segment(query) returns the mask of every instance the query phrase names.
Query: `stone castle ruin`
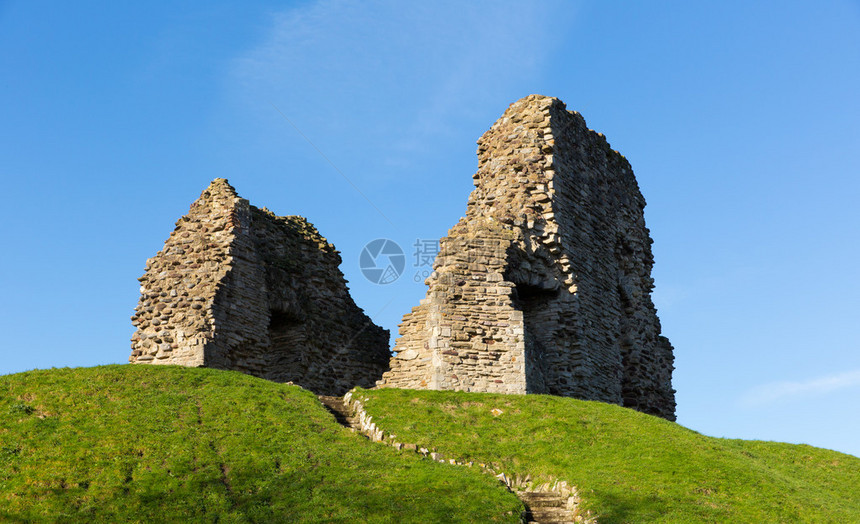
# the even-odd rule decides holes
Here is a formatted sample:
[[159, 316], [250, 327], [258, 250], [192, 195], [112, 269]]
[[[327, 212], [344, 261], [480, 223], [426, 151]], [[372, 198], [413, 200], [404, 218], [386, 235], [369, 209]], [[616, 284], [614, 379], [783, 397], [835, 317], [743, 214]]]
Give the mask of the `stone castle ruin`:
[[650, 294], [653, 287], [651, 242], [643, 213], [645, 205], [629, 162], [609, 145], [603, 135], [588, 129], [582, 115], [567, 110], [559, 99], [533, 95], [515, 102], [478, 142], [479, 169], [473, 177], [476, 186], [468, 200], [466, 214], [442, 240], [425, 300], [404, 317], [389, 370], [377, 384], [382, 387], [457, 390], [508, 393], [545, 393], [613, 403], [674, 420], [675, 403], [671, 380], [674, 350], [662, 332]]
[[305, 218], [294, 216], [279, 217], [240, 198], [225, 179], [215, 179], [179, 221], [159, 254], [147, 261], [145, 273], [141, 278], [140, 299], [133, 321], [138, 330], [133, 334], [131, 363], [174, 364], [236, 370], [278, 382], [291, 381], [321, 394], [341, 395], [356, 385], [371, 387], [389, 365], [389, 332], [375, 325], [352, 300], [339, 267], [342, 258]]
[[534, 95], [516, 101], [478, 142], [479, 165], [465, 215], [442, 240], [425, 300], [403, 317], [394, 355], [389, 361], [388, 332], [373, 324], [350, 298], [335, 249], [302, 217], [278, 217], [239, 198], [226, 180], [216, 179], [181, 219], [160, 253], [147, 262], [134, 324], [131, 361], [233, 369], [276, 381], [292, 381], [320, 394], [342, 394], [354, 386], [457, 390], [518, 394], [542, 393], [615, 403], [674, 421], [673, 349], [661, 329], [651, 297], [652, 242], [644, 221], [644, 202], [629, 162], [558, 99]]

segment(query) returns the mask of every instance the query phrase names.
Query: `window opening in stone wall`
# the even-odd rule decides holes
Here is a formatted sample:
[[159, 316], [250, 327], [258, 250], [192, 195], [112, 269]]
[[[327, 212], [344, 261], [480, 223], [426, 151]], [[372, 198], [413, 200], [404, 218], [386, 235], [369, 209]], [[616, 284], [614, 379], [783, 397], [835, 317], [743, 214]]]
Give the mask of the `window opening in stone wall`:
[[277, 361], [276, 369], [294, 369], [299, 370], [305, 368], [302, 364], [305, 344], [305, 328], [304, 323], [296, 314], [283, 311], [271, 310], [268, 331], [272, 353]]
[[529, 393], [549, 393], [547, 359], [548, 352], [554, 350], [552, 336], [555, 330], [557, 313], [551, 306], [559, 297], [559, 289], [549, 289], [533, 285], [520, 283], [516, 285], [516, 303], [523, 313], [527, 389]]

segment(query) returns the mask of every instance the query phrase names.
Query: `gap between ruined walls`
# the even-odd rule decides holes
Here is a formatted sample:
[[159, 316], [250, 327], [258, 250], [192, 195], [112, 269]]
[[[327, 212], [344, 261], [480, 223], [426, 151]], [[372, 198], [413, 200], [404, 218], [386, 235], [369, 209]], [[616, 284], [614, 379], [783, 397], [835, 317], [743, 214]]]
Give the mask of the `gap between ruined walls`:
[[487, 464], [446, 457], [433, 446], [399, 442], [395, 436], [379, 427], [365, 410], [363, 404], [366, 398], [358, 399], [354, 389], [344, 395], [343, 402], [348, 412], [355, 420], [351, 425], [353, 429], [374, 442], [390, 445], [399, 451], [412, 451], [437, 462], [464, 467], [479, 467], [483, 472], [493, 475], [510, 491], [523, 500], [521, 494], [525, 492], [557, 494], [566, 499], [564, 507], [569, 512], [570, 522], [586, 524], [598, 524], [597, 516], [581, 508], [582, 501], [577, 487], [557, 478], [538, 484], [533, 481], [530, 474], [523, 476], [518, 474], [510, 475], [500, 471]]

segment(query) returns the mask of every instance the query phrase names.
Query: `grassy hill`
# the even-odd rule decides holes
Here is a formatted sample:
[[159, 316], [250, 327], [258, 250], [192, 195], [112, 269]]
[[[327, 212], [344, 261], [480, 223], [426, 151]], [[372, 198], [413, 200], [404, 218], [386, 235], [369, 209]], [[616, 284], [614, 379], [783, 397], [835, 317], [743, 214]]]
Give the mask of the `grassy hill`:
[[474, 470], [450, 467], [413, 456], [401, 456], [392, 449], [371, 442], [340, 427], [312, 394], [294, 386], [273, 383], [234, 372], [187, 368], [126, 365], [79, 369], [59, 369], [0, 376], [0, 522], [444, 522], [518, 522], [523, 505], [494, 479]]
[[[0, 522], [422, 522], [518, 522], [522, 504], [491, 477], [473, 469], [440, 464], [369, 441], [338, 426], [312, 394], [297, 387], [272, 383], [234, 372], [154, 366], [107, 366], [82, 369], [59, 369], [0, 376]], [[586, 506], [600, 517], [600, 522], [860, 522], [860, 458], [808, 446], [709, 438], [666, 421], [615, 406], [554, 397], [398, 390], [358, 391], [374, 421], [401, 441], [434, 446], [447, 456], [492, 463], [503, 472], [560, 478], [578, 486]]]
[[365, 408], [379, 427], [397, 436], [397, 441], [436, 446], [444, 456], [494, 464], [501, 471], [565, 480], [578, 487], [586, 507], [598, 515], [601, 523], [642, 522], [747, 522], [751, 523], [806, 522], [860, 523], [860, 458], [806, 445], [711, 438], [667, 421], [613, 405], [541, 395], [511, 396], [492, 394], [387, 389], [376, 391], [359, 390], [357, 397], [364, 399]]

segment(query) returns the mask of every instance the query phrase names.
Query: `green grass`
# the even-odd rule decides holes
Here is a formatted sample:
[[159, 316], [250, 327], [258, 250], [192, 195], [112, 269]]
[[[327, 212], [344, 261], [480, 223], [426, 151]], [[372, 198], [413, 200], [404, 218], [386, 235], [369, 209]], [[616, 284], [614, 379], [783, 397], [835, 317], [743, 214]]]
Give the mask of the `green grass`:
[[[443, 465], [370, 442], [339, 427], [310, 392], [232, 372], [155, 366], [107, 366], [94, 368], [36, 371], [0, 377], [0, 522], [517, 522], [522, 507], [518, 500], [476, 469]], [[436, 446], [445, 456], [490, 463], [506, 473], [567, 480], [579, 488], [587, 508], [599, 515], [601, 523], [647, 522], [860, 522], [860, 458], [803, 445], [709, 438], [667, 421], [611, 405], [538, 395], [521, 396], [401, 390], [359, 391], [374, 421], [401, 441]]]
[[494, 479], [475, 470], [444, 465], [410, 455], [400, 455], [391, 448], [375, 444], [338, 426], [312, 394], [294, 386], [273, 383], [234, 372], [171, 367], [124, 366], [36, 371], [0, 377], [0, 522], [485, 522], [517, 522], [523, 506]]
[[[667, 421], [609, 404], [540, 395], [514, 396], [490, 394], [386, 389], [375, 391], [359, 390], [357, 398], [366, 398], [365, 408], [380, 428], [396, 435], [399, 442], [436, 446], [443, 456], [490, 463], [505, 473], [560, 478], [578, 487], [586, 507], [598, 515], [601, 524], [629, 522], [727, 522], [772, 523], [817, 522], [860, 523], [860, 458], [805, 445], [711, 438]], [[494, 408], [504, 411], [496, 417], [491, 412]]]

